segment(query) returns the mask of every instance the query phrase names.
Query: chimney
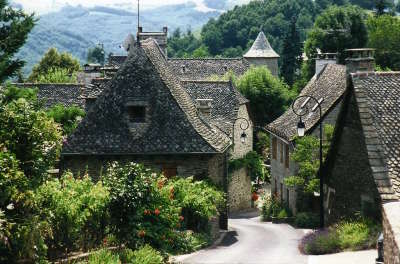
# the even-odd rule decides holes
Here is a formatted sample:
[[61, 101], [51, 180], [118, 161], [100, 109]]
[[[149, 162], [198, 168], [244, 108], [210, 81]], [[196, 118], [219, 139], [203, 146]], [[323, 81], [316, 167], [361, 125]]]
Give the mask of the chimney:
[[375, 49], [366, 48], [363, 48], [359, 49], [349, 49], [345, 50], [346, 54], [347, 54], [346, 63], [346, 71], [349, 75], [349, 73], [364, 72], [373, 72], [375, 67], [375, 63], [374, 56]]
[[168, 32], [168, 27], [164, 26], [166, 27], [163, 27], [163, 32], [167, 34]]
[[327, 64], [337, 64], [338, 53], [318, 53], [316, 58], [315, 61], [315, 74], [318, 75]]
[[211, 115], [212, 101], [214, 100], [210, 99], [196, 99], [196, 106], [199, 113], [204, 117], [210, 117]]

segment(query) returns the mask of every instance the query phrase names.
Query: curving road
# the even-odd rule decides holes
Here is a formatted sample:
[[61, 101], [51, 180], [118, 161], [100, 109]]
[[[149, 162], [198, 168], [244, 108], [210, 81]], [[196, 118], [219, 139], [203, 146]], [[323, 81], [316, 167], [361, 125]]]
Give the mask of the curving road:
[[304, 234], [304, 230], [297, 230], [286, 224], [276, 224], [261, 222], [258, 216], [254, 212], [250, 214], [239, 215], [229, 219], [229, 231], [219, 245], [187, 255], [179, 256], [175, 258], [176, 263], [191, 264], [217, 264], [221, 263], [233, 264], [237, 264], [241, 263], [246, 264], [290, 264], [294, 263], [299, 264], [307, 264], [308, 260], [307, 256], [301, 255], [298, 249], [298, 243]]

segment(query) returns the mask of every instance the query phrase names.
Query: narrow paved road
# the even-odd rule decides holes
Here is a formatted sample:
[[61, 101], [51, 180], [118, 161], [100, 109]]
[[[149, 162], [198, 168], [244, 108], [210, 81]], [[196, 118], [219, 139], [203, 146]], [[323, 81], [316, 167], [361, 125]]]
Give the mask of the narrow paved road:
[[305, 233], [301, 230], [297, 230], [290, 226], [285, 224], [275, 224], [260, 222], [260, 218], [254, 215], [241, 215], [229, 219], [229, 232], [218, 246], [200, 251], [189, 255], [180, 256], [176, 259], [177, 263], [192, 264], [202, 263], [207, 264], [217, 264], [221, 263], [232, 264], [237, 264], [241, 263], [246, 264], [293, 264], [307, 264], [307, 257], [299, 253], [298, 246], [298, 242]]

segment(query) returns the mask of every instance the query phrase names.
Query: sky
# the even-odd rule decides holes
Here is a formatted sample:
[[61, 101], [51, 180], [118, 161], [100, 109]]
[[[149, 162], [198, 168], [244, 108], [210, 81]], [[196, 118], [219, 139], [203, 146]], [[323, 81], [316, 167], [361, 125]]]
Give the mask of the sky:
[[[38, 14], [42, 14], [58, 10], [62, 7], [67, 4], [75, 6], [76, 5], [88, 6], [88, 7], [97, 5], [115, 7], [119, 7], [125, 9], [127, 8], [136, 10], [137, 0], [12, 0], [13, 3], [21, 4], [26, 11], [30, 12], [34, 12]], [[186, 3], [189, 2], [196, 2], [198, 10], [207, 11], [207, 7], [204, 5], [202, 0], [140, 0], [141, 8], [145, 9], [152, 8], [165, 5]]]

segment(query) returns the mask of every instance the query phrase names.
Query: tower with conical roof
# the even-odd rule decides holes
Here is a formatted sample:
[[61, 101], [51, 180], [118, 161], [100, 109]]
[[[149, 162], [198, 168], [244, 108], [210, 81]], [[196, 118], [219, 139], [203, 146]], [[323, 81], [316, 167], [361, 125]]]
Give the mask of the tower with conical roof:
[[243, 56], [251, 65], [260, 66], [266, 66], [270, 70], [273, 75], [278, 76], [278, 60], [280, 56], [273, 50], [264, 33], [261, 31], [249, 51]]

